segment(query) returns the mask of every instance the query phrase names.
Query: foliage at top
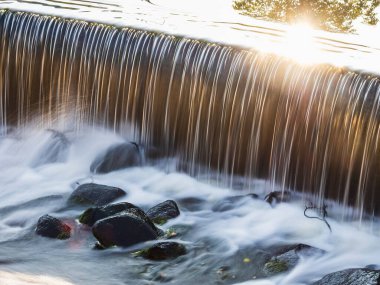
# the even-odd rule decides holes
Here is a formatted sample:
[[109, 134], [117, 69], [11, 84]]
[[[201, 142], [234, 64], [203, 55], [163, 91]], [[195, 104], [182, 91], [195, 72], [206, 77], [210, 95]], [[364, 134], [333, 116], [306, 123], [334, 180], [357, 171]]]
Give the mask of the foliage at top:
[[366, 23], [374, 25], [378, 22], [375, 11], [376, 7], [380, 5], [380, 0], [234, 0], [233, 7], [238, 10], [243, 14], [248, 15], [253, 17], [290, 23], [306, 18], [315, 26], [325, 30], [337, 32], [353, 32], [353, 21], [357, 19], [361, 19]]

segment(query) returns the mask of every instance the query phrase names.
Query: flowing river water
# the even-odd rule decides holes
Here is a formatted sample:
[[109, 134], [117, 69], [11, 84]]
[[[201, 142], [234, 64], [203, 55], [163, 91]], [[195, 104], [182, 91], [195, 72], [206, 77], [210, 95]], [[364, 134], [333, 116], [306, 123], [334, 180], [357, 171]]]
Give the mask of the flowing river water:
[[[328, 273], [350, 268], [380, 269], [380, 225], [374, 212], [378, 212], [378, 162], [380, 150], [379, 105], [379, 74], [380, 43], [378, 37], [370, 37], [379, 29], [359, 26], [357, 35], [342, 35], [302, 29], [250, 19], [234, 14], [229, 3], [207, 5], [200, 1], [190, 4], [171, 1], [20, 1], [0, 1], [1, 13], [0, 102], [0, 284], [195, 284], [311, 284]], [[67, 205], [67, 199], [75, 186], [90, 182], [120, 187], [129, 194], [119, 201], [128, 201], [146, 209], [169, 198], [178, 202], [182, 214], [161, 227], [178, 233], [175, 240], [185, 245], [189, 253], [174, 260], [154, 262], [132, 255], [138, 248], [115, 248], [99, 251], [93, 249], [95, 240], [90, 231], [76, 220], [84, 208]], [[166, 154], [159, 159], [146, 161], [143, 167], [133, 167], [101, 175], [90, 173], [90, 163], [108, 147], [126, 140], [157, 146]], [[37, 236], [34, 231], [38, 217], [48, 213], [67, 221], [74, 229], [72, 238], [63, 242]], [[301, 255], [288, 271], [272, 275], [263, 269], [268, 260], [280, 255], [284, 247], [303, 244], [319, 249], [310, 254]], [[271, 191], [298, 190], [290, 201], [271, 205], [263, 199]], [[307, 205], [316, 201], [327, 205], [328, 220], [310, 218], [321, 217], [318, 209], [304, 210]], [[51, 129], [62, 132], [68, 140], [64, 145], [54, 140]], [[66, 20], [23, 12], [30, 12], [79, 20]], [[54, 162], [48, 162], [51, 151], [60, 155]], [[213, 41], [218, 44], [206, 44], [203, 40]], [[81, 20], [105, 24], [93, 25]], [[243, 196], [254, 193], [257, 197]]]

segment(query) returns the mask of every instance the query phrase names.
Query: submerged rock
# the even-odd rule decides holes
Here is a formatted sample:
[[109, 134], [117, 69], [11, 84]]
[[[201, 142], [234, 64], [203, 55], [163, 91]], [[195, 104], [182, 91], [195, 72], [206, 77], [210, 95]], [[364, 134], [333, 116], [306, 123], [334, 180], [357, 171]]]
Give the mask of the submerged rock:
[[139, 209], [138, 207], [130, 203], [126, 202], [122, 202], [120, 203], [112, 204], [99, 207], [93, 207], [89, 208], [83, 212], [79, 218], [79, 222], [83, 224], [85, 224], [89, 226], [93, 226], [93, 224], [99, 220], [109, 217], [132, 208]]
[[90, 171], [94, 173], [108, 173], [117, 170], [129, 167], [138, 166], [142, 165], [142, 157], [139, 146], [135, 143], [129, 142], [115, 145], [108, 148], [106, 152], [98, 156], [92, 163], [90, 167]]
[[79, 186], [75, 189], [69, 198], [70, 202], [81, 204], [87, 204], [91, 205], [102, 206], [111, 202], [117, 199], [126, 195], [126, 192], [120, 188], [104, 185], [92, 183], [87, 183]]
[[71, 228], [71, 227], [60, 220], [56, 218], [49, 215], [45, 215], [41, 217], [40, 217], [37, 223], [36, 232], [39, 235], [46, 237], [60, 239], [66, 239], [70, 238]]
[[141, 256], [142, 256], [147, 259], [154, 260], [160, 260], [173, 259], [186, 254], [186, 250], [185, 246], [179, 243], [173, 242], [160, 242], [145, 250], [141, 251]]
[[274, 258], [278, 260], [286, 262], [286, 263], [289, 268], [290, 269], [296, 266], [301, 256], [305, 257], [312, 256], [319, 256], [325, 253], [326, 252], [322, 250], [308, 245], [302, 244], [297, 244], [299, 245], [291, 246], [287, 251], [280, 254], [275, 257]]
[[366, 269], [348, 269], [328, 274], [318, 281], [313, 283], [312, 285], [324, 285], [328, 284], [329, 285], [380, 285], [380, 271], [376, 270]]
[[62, 133], [52, 129], [47, 130], [52, 134], [49, 139], [33, 160], [31, 164], [32, 167], [36, 167], [40, 166], [44, 164], [62, 162], [66, 161], [69, 153], [70, 142], [66, 136]]
[[264, 270], [267, 275], [274, 275], [283, 271], [276, 272], [276, 269], [281, 269], [288, 268], [284, 271], [291, 269], [295, 267], [299, 261], [301, 256], [305, 257], [312, 256], [319, 256], [325, 253], [325, 251], [308, 245], [302, 244], [298, 244], [296, 245], [286, 246], [277, 251], [276, 255], [272, 257], [266, 265], [265, 264]]
[[195, 197], [185, 197], [177, 200], [179, 205], [183, 208], [184, 208], [190, 211], [197, 211], [201, 210], [205, 207], [206, 201], [206, 200], [201, 198]]
[[155, 223], [161, 225], [167, 222], [167, 220], [175, 218], [179, 216], [180, 212], [178, 207], [175, 201], [171, 200], [167, 200], [167, 201], [162, 202], [151, 208], [146, 212], [148, 217]]
[[143, 242], [157, 239], [158, 237], [157, 229], [148, 222], [133, 212], [125, 211], [121, 213], [98, 221], [93, 225], [92, 229], [93, 235], [97, 238], [101, 245], [105, 247], [118, 246], [126, 247]]
[[222, 212], [226, 211], [231, 210], [248, 201], [251, 199], [257, 199], [258, 195], [252, 193], [252, 194], [245, 195], [233, 196], [227, 197], [221, 200], [214, 204], [212, 208], [213, 211], [218, 212]]

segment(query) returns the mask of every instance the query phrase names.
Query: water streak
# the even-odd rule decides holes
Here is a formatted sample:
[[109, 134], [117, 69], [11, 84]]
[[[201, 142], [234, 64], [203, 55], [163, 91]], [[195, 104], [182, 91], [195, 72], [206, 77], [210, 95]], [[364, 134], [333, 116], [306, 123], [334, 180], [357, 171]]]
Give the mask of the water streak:
[[5, 128], [11, 125], [20, 127], [33, 120], [38, 120], [46, 126], [53, 124], [63, 113], [80, 126], [86, 124], [110, 127], [116, 132], [125, 133], [126, 125], [131, 126], [135, 139], [145, 145], [154, 145], [163, 150], [167, 156], [178, 156], [182, 162], [180, 167], [193, 175], [214, 169], [230, 184], [236, 175], [269, 179], [272, 183], [272, 190], [296, 189], [301, 192], [314, 193], [321, 205], [326, 197], [335, 199], [345, 206], [355, 206], [361, 216], [366, 211], [379, 213], [379, 177], [378, 173], [380, 157], [379, 140], [379, 107], [380, 81], [377, 77], [327, 65], [304, 66], [278, 56], [156, 33], [20, 12], [2, 11], [0, 15], [0, 36], [2, 40], [0, 54], [0, 89], [1, 125]]

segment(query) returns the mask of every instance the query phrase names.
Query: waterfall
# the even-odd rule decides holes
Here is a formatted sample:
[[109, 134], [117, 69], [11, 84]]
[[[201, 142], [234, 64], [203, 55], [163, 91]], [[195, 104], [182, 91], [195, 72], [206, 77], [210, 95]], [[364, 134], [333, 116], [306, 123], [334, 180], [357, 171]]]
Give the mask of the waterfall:
[[37, 118], [47, 126], [60, 115], [66, 114], [78, 124], [102, 125], [122, 134], [127, 123], [132, 127], [137, 141], [145, 145], [156, 145], [169, 156], [178, 156], [190, 174], [213, 170], [230, 179], [236, 175], [269, 179], [274, 191], [291, 189], [315, 195], [320, 206], [326, 198], [336, 200], [344, 206], [357, 208], [362, 213], [379, 213], [380, 157], [379, 137], [380, 133], [380, 82], [378, 77], [328, 65], [307, 66], [270, 54], [157, 33], [21, 12], [2, 10], [0, 14], [0, 123], [4, 126], [22, 126]]

